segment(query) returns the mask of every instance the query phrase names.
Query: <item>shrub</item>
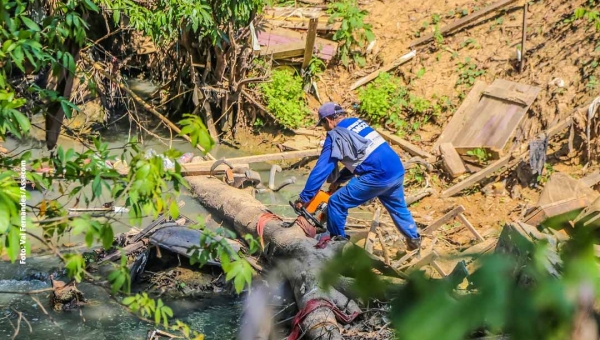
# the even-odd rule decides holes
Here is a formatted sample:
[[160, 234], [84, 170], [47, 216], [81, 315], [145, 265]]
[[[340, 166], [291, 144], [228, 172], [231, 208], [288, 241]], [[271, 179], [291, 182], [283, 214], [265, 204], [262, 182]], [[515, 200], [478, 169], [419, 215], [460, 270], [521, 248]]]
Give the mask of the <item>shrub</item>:
[[331, 13], [330, 22], [331, 23], [338, 18], [342, 19], [341, 28], [333, 35], [333, 40], [341, 42], [338, 52], [341, 61], [347, 67], [350, 61], [351, 56], [357, 64], [362, 67], [366, 62], [360, 51], [356, 53], [356, 49], [361, 50], [365, 47], [365, 43], [373, 41], [375, 37], [372, 31], [372, 25], [363, 23], [368, 11], [359, 9], [356, 0], [342, 0], [344, 1], [332, 3], [329, 8], [329, 12]]
[[365, 115], [367, 119], [376, 124], [384, 123], [389, 124], [398, 130], [399, 135], [416, 131], [425, 123], [430, 119], [432, 115], [436, 116], [442, 111], [442, 105], [438, 104], [434, 104], [429, 100], [409, 93], [406, 87], [400, 83], [400, 79], [387, 73], [381, 73], [375, 80], [364, 88], [360, 90], [359, 94], [360, 104], [360, 111]]
[[264, 83], [259, 86], [269, 110], [284, 127], [293, 129], [306, 124], [310, 119], [310, 112], [306, 103], [303, 88], [302, 79], [290, 70], [274, 70], [271, 77], [272, 81], [268, 83]]

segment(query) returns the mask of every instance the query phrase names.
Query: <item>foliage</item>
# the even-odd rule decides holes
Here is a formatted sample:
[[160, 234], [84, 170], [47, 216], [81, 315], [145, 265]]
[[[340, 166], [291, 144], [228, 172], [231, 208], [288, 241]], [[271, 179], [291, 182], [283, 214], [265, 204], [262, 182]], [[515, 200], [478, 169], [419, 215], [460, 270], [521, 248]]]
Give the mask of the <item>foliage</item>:
[[127, 258], [122, 250], [121, 262], [119, 268], [111, 272], [108, 277], [109, 282], [111, 282], [111, 288], [113, 295], [119, 290], [129, 294], [131, 289], [131, 282], [130, 271], [127, 265]]
[[359, 91], [360, 106], [360, 110], [372, 123], [385, 123], [390, 124], [399, 130], [399, 134], [409, 133], [418, 130], [424, 124], [430, 120], [432, 116], [436, 116], [440, 114], [442, 106], [433, 103], [429, 100], [409, 93], [406, 87], [402, 86], [400, 79], [387, 73], [381, 73], [375, 80]]
[[[203, 228], [202, 224], [197, 224], [196, 228], [202, 229], [199, 246], [189, 247], [191, 265], [197, 263], [201, 266], [205, 265], [210, 259], [220, 259], [221, 265], [226, 275], [226, 280], [229, 281], [233, 279], [234, 287], [237, 293], [241, 293], [245, 286], [249, 286], [251, 282], [254, 271], [243, 254], [239, 254], [234, 251], [230, 244], [226, 241], [225, 237], [235, 237], [235, 233], [223, 228], [219, 228], [215, 231], [213, 231]], [[245, 238], [250, 247], [250, 254], [254, 253], [260, 249], [260, 244], [250, 235], [246, 235]]]
[[459, 78], [456, 83], [456, 86], [464, 85], [468, 86], [472, 86], [477, 78], [485, 74], [485, 70], [479, 68], [477, 64], [476, 65], [468, 56], [463, 62], [458, 62], [458, 68]]
[[365, 43], [372, 42], [375, 38], [370, 24], [365, 24], [363, 19], [367, 16], [368, 11], [360, 9], [356, 0], [343, 0], [338, 2], [334, 2], [329, 5], [330, 18], [328, 23], [332, 23], [339, 18], [342, 20], [340, 29], [333, 35], [333, 40], [342, 42], [338, 52], [341, 61], [347, 67], [350, 62], [350, 56], [361, 68], [365, 63], [365, 59], [362, 55], [361, 49], [365, 48]]
[[173, 316], [172, 309], [164, 304], [161, 299], [155, 300], [150, 298], [146, 292], [133, 296], [127, 297], [123, 299], [122, 303], [130, 308], [134, 312], [139, 312], [144, 317], [154, 317], [155, 324], [159, 325], [162, 319], [165, 328], [168, 328], [168, 318]]
[[318, 77], [320, 75], [324, 72], [326, 68], [326, 64], [319, 58], [313, 55], [308, 65], [307, 70], [309, 75]]
[[422, 185], [425, 182], [426, 178], [426, 170], [420, 165], [417, 164], [406, 171], [406, 173], [405, 178], [406, 176], [405, 186], [409, 186], [412, 184]]
[[305, 100], [305, 95], [302, 86], [302, 79], [291, 71], [287, 69], [281, 70], [273, 70], [271, 77], [271, 82], [261, 84], [259, 88], [270, 112], [276, 117], [278, 122], [285, 127], [293, 129], [306, 124], [310, 117], [310, 112]]
[[480, 49], [481, 47], [476, 40], [472, 39], [473, 38], [469, 38], [460, 44], [461, 48], [463, 48], [467, 47], [470, 49], [474, 48], [476, 49]]
[[574, 13], [574, 19], [576, 20], [583, 19], [587, 19], [588, 23], [592, 24], [595, 27], [596, 31], [600, 31], [600, 12], [597, 8], [596, 1], [592, 0], [588, 0], [588, 8], [577, 8]]
[[537, 182], [540, 183], [544, 184], [548, 182], [549, 178], [555, 173], [555, 170], [551, 163], [545, 163], [544, 166], [544, 170], [542, 174], [537, 176]]
[[487, 164], [487, 163], [491, 156], [484, 148], [475, 148], [475, 149], [467, 151], [466, 155], [475, 157], [480, 164]]
[[532, 339], [550, 340], [570, 338], [574, 328], [583, 323], [576, 322], [578, 305], [583, 302], [580, 312], [591, 310], [600, 296], [600, 272], [594, 255], [593, 244], [595, 238], [584, 227], [576, 230], [574, 237], [559, 249], [561, 261], [560, 276], [556, 277], [548, 268], [554, 268], [549, 260], [557, 248], [543, 241], [534, 245], [521, 236], [510, 237], [517, 250], [510, 253], [498, 253], [477, 258], [479, 268], [467, 277], [468, 284], [466, 288], [456, 288], [463, 277], [450, 276], [442, 280], [428, 279], [423, 271], [412, 271], [405, 284], [393, 285], [385, 282], [373, 273], [365, 254], [359, 250], [341, 252], [325, 268], [321, 275], [327, 286], [335, 284], [340, 275], [355, 277], [355, 282], [350, 288], [364, 299], [385, 296], [391, 303], [390, 319], [397, 334], [408, 340], [420, 340], [437, 339], [454, 340], [493, 335], [507, 335], [511, 339], [521, 340]]
[[112, 12], [114, 22], [119, 24], [122, 14], [127, 16], [131, 26], [148, 34], [157, 42], [170, 42], [181, 33], [180, 29], [190, 30], [198, 34], [200, 39], [206, 37], [213, 44], [220, 45], [227, 40], [225, 30], [228, 24], [232, 24], [232, 28], [236, 30], [247, 26], [255, 14], [261, 11], [264, 4], [263, 0], [253, 0], [237, 1], [233, 0], [217, 1], [205, 0], [201, 1], [193, 0], [156, 0], [150, 9], [141, 3], [133, 0], [95, 0], [104, 7], [107, 11]]
[[192, 146], [197, 146], [198, 144], [205, 150], [210, 150], [215, 144], [202, 120], [198, 117], [194, 115], [188, 114], [184, 114], [183, 117], [188, 117], [180, 121], [179, 124], [183, 126], [181, 130], [180, 135], [189, 135], [191, 139]]
[[590, 92], [594, 92], [598, 87], [598, 80], [595, 76], [591, 76], [588, 78], [588, 82], [586, 85], [586, 90]]

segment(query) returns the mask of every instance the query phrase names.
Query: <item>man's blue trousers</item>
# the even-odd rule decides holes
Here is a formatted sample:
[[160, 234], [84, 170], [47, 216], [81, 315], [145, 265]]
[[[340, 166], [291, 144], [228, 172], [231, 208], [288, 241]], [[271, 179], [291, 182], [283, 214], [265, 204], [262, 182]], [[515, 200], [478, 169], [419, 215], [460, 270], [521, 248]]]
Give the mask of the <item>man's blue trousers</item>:
[[395, 225], [404, 236], [415, 239], [419, 237], [415, 222], [406, 204], [403, 184], [404, 176], [400, 176], [396, 181], [383, 185], [366, 181], [360, 177], [352, 178], [347, 185], [341, 188], [332, 195], [329, 200], [327, 210], [327, 228], [332, 236], [345, 236], [344, 230], [349, 209], [356, 207], [376, 197], [378, 197], [381, 202], [390, 214]]

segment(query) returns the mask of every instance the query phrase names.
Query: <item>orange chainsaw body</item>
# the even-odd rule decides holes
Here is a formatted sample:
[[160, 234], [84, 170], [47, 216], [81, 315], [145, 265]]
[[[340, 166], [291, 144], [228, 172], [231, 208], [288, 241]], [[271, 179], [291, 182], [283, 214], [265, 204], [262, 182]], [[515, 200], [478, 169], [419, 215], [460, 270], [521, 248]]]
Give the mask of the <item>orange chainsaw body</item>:
[[328, 203], [328, 201], [331, 195], [330, 193], [320, 190], [319, 190], [315, 197], [307, 203], [305, 208], [307, 212], [314, 216], [318, 220], [322, 222], [325, 218], [324, 211]]

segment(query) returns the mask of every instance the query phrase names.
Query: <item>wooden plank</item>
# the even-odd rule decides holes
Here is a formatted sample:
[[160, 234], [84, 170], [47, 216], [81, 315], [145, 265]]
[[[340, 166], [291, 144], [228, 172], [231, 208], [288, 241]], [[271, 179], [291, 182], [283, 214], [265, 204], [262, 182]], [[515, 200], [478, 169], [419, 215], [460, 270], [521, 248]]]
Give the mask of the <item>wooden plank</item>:
[[390, 257], [388, 249], [385, 243], [384, 237], [383, 236], [381, 232], [381, 230], [377, 229], [376, 231], [380, 244], [382, 248], [383, 258], [384, 256], [384, 261], [387, 265], [391, 265]]
[[375, 241], [375, 237], [377, 237], [377, 233], [376, 232], [379, 225], [379, 221], [381, 214], [381, 209], [382, 208], [378, 207], [375, 212], [372, 220], [370, 229], [367, 235], [367, 238], [365, 242], [365, 246], [364, 249], [368, 252], [372, 254], [373, 250], [373, 246]]
[[435, 251], [432, 251], [423, 257], [413, 265], [408, 268], [408, 271], [418, 270], [424, 266], [429, 265], [431, 262], [436, 260], [439, 256]]
[[580, 181], [583, 185], [589, 188], [594, 186], [598, 183], [600, 182], [600, 170], [599, 172], [598, 170], [594, 172], [585, 176], [586, 177], [581, 178]]
[[537, 95], [529, 92], [521, 92], [510, 90], [496, 86], [489, 86], [483, 93], [483, 95], [507, 101], [511, 102], [516, 103], [522, 106], [528, 106], [532, 104], [535, 99]]
[[431, 234], [445, 224], [450, 220], [454, 218], [458, 215], [465, 211], [464, 206], [460, 205], [455, 208], [425, 228], [422, 233], [425, 234]]
[[431, 264], [432, 267], [440, 274], [442, 278], [448, 276], [444, 271], [439, 265], [436, 261], [432, 261]]
[[272, 54], [273, 59], [283, 59], [295, 57], [303, 56], [305, 47], [305, 43], [301, 42], [289, 42], [291, 43], [269, 45], [261, 49], [259, 53], [260, 56], [271, 56]]
[[317, 18], [311, 18], [310, 20], [304, 52], [302, 68], [303, 70], [307, 68], [312, 58], [313, 54], [313, 50], [315, 45], [315, 41], [317, 30]]
[[440, 146], [440, 153], [442, 157], [444, 167], [453, 179], [463, 174], [467, 171], [463, 162], [460, 156], [451, 143], [442, 143]]
[[440, 144], [447, 142], [452, 142], [457, 134], [458, 134], [464, 125], [468, 122], [466, 118], [470, 116], [470, 111], [474, 110], [479, 102], [484, 90], [489, 86], [484, 81], [476, 80], [475, 84], [461, 105], [454, 114], [448, 124], [444, 129], [434, 145], [433, 150], [437, 152]]
[[466, 218], [461, 212], [457, 217], [470, 231], [479, 241], [484, 241], [484, 239], [477, 231], [471, 223]]
[[441, 193], [441, 197], [445, 198], [450, 197], [459, 193], [463, 190], [477, 183], [482, 180], [491, 175], [496, 171], [507, 165], [511, 158], [510, 154], [503, 157], [491, 164], [489, 166], [477, 173], [449, 188]]
[[424, 151], [418, 147], [399, 137], [392, 134], [391, 133], [380, 128], [378, 128], [377, 131], [383, 138], [392, 144], [398, 145], [401, 148], [410, 154], [414, 156], [418, 156], [424, 159], [429, 162], [435, 161], [435, 156]]
[[350, 90], [353, 90], [377, 78], [380, 73], [388, 72], [395, 68], [407, 62], [416, 56], [416, 51], [414, 50], [402, 56], [389, 65], [385, 66], [370, 74], [360, 79], [350, 86]]
[[308, 29], [310, 19], [318, 19], [317, 30], [324, 31], [338, 30], [341, 26], [341, 19], [336, 19], [333, 23], [329, 23], [330, 17], [329, 15], [323, 14], [323, 10], [321, 8], [311, 7], [276, 7], [264, 9], [263, 16], [269, 24], [273, 26], [297, 29]]
[[[268, 19], [269, 24], [274, 25], [272, 26], [287, 28], [292, 29], [296, 29], [309, 30], [309, 21], [295, 21], [287, 19]], [[341, 26], [341, 22], [335, 22], [330, 24], [326, 21], [319, 20], [317, 24], [316, 30], [324, 32], [327, 31], [335, 31], [339, 30]]]
[[[452, 23], [439, 29], [439, 33], [443, 35], [446, 33], [453, 31], [484, 16], [489, 13], [495, 11], [512, 3], [518, 0], [501, 0], [479, 11], [475, 12], [460, 19], [455, 21]], [[412, 41], [409, 46], [412, 47], [419, 45], [433, 39], [435, 34], [431, 33], [424, 36], [418, 39]]]
[[[321, 149], [312, 149], [310, 150], [292, 151], [288, 152], [276, 153], [260, 155], [246, 156], [225, 159], [232, 165], [237, 164], [250, 164], [262, 162], [276, 161], [280, 161], [290, 159], [295, 159], [309, 157], [316, 157], [320, 155]], [[216, 161], [202, 161], [204, 162], [190, 163], [185, 164], [188, 171], [193, 171], [198, 168], [201, 168], [207, 166], [211, 166]]]

